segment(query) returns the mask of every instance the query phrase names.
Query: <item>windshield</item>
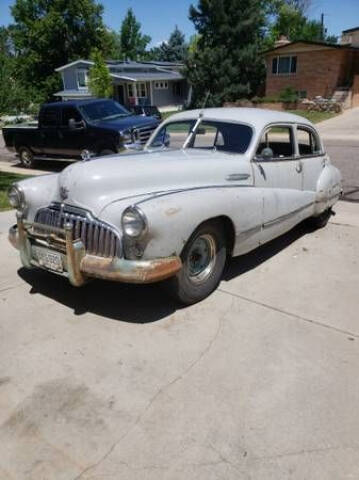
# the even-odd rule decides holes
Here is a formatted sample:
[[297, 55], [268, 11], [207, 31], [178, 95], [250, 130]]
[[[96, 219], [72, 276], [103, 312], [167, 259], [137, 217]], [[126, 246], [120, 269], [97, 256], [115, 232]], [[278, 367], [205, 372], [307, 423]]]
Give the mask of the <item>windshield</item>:
[[79, 106], [80, 110], [87, 120], [91, 121], [106, 120], [111, 120], [120, 117], [131, 115], [132, 114], [123, 107], [123, 106], [116, 102], [111, 100], [105, 100], [103, 101], [99, 101]]
[[186, 148], [228, 152], [233, 153], [245, 153], [249, 146], [253, 133], [252, 128], [247, 125], [234, 123], [210, 121], [204, 121], [186, 120], [188, 121], [175, 122], [169, 123], [162, 128], [160, 130], [149, 146], [148, 149], [157, 148], [164, 148], [177, 149]]

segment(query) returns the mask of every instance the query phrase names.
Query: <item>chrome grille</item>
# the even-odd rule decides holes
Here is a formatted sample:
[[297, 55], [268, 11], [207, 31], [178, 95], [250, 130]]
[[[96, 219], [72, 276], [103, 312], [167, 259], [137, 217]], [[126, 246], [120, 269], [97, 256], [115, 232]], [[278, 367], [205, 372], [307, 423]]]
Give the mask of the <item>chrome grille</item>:
[[[88, 212], [78, 208], [54, 204], [50, 206], [40, 209], [37, 213], [35, 218], [34, 233], [51, 233], [52, 229], [63, 228], [66, 223], [72, 224], [73, 238], [81, 240], [85, 247], [87, 253], [103, 257], [121, 257], [121, 242], [119, 233], [115, 231], [113, 227], [102, 221], [97, 220]], [[40, 223], [41, 227], [36, 225]]]
[[157, 126], [158, 125], [152, 125], [152, 124], [147, 126], [136, 128], [134, 129], [134, 133], [135, 141], [139, 141], [142, 145], [146, 143]]

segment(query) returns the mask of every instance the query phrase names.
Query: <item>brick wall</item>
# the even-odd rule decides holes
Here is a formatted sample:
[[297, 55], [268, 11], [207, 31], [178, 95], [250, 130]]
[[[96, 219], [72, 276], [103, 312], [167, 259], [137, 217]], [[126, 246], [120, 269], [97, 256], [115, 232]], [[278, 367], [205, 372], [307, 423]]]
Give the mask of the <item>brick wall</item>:
[[356, 75], [354, 78], [352, 90], [352, 107], [359, 107], [359, 75]]
[[266, 96], [278, 95], [280, 91], [289, 86], [293, 87], [295, 90], [306, 91], [308, 99], [319, 95], [325, 97], [332, 95], [337, 86], [344, 86], [350, 79], [352, 72], [352, 57], [351, 50], [329, 49], [326, 50], [299, 52], [282, 53], [285, 55], [297, 55], [297, 70], [296, 74], [286, 75], [272, 75], [272, 60], [276, 55], [272, 54], [268, 54], [266, 58], [267, 68], [266, 91]]

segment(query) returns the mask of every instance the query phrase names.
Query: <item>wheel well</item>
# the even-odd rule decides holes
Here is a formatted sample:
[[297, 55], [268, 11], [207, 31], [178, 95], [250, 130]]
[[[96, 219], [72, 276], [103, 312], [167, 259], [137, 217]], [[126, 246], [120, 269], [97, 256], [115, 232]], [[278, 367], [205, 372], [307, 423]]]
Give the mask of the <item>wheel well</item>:
[[212, 222], [221, 224], [224, 230], [227, 244], [228, 255], [231, 256], [233, 252], [235, 239], [235, 230], [234, 225], [232, 221], [228, 216], [223, 215], [221, 216], [213, 217], [205, 220], [200, 224], [196, 227], [195, 231], [202, 225], [206, 223], [212, 223]]

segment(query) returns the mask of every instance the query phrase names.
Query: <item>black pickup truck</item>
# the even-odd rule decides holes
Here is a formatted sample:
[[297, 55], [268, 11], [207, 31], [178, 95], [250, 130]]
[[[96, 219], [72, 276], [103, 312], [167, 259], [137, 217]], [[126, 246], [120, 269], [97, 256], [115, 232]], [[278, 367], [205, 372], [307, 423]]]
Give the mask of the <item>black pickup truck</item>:
[[23, 165], [28, 168], [32, 167], [35, 160], [73, 160], [116, 153], [120, 151], [127, 145], [134, 144], [138, 146], [144, 145], [159, 123], [157, 118], [130, 114], [122, 105], [112, 100], [102, 99], [95, 100], [84, 100], [50, 103], [42, 106], [39, 113], [38, 127], [27, 126], [7, 127], [3, 128], [3, 137], [8, 150], [17, 152]]

